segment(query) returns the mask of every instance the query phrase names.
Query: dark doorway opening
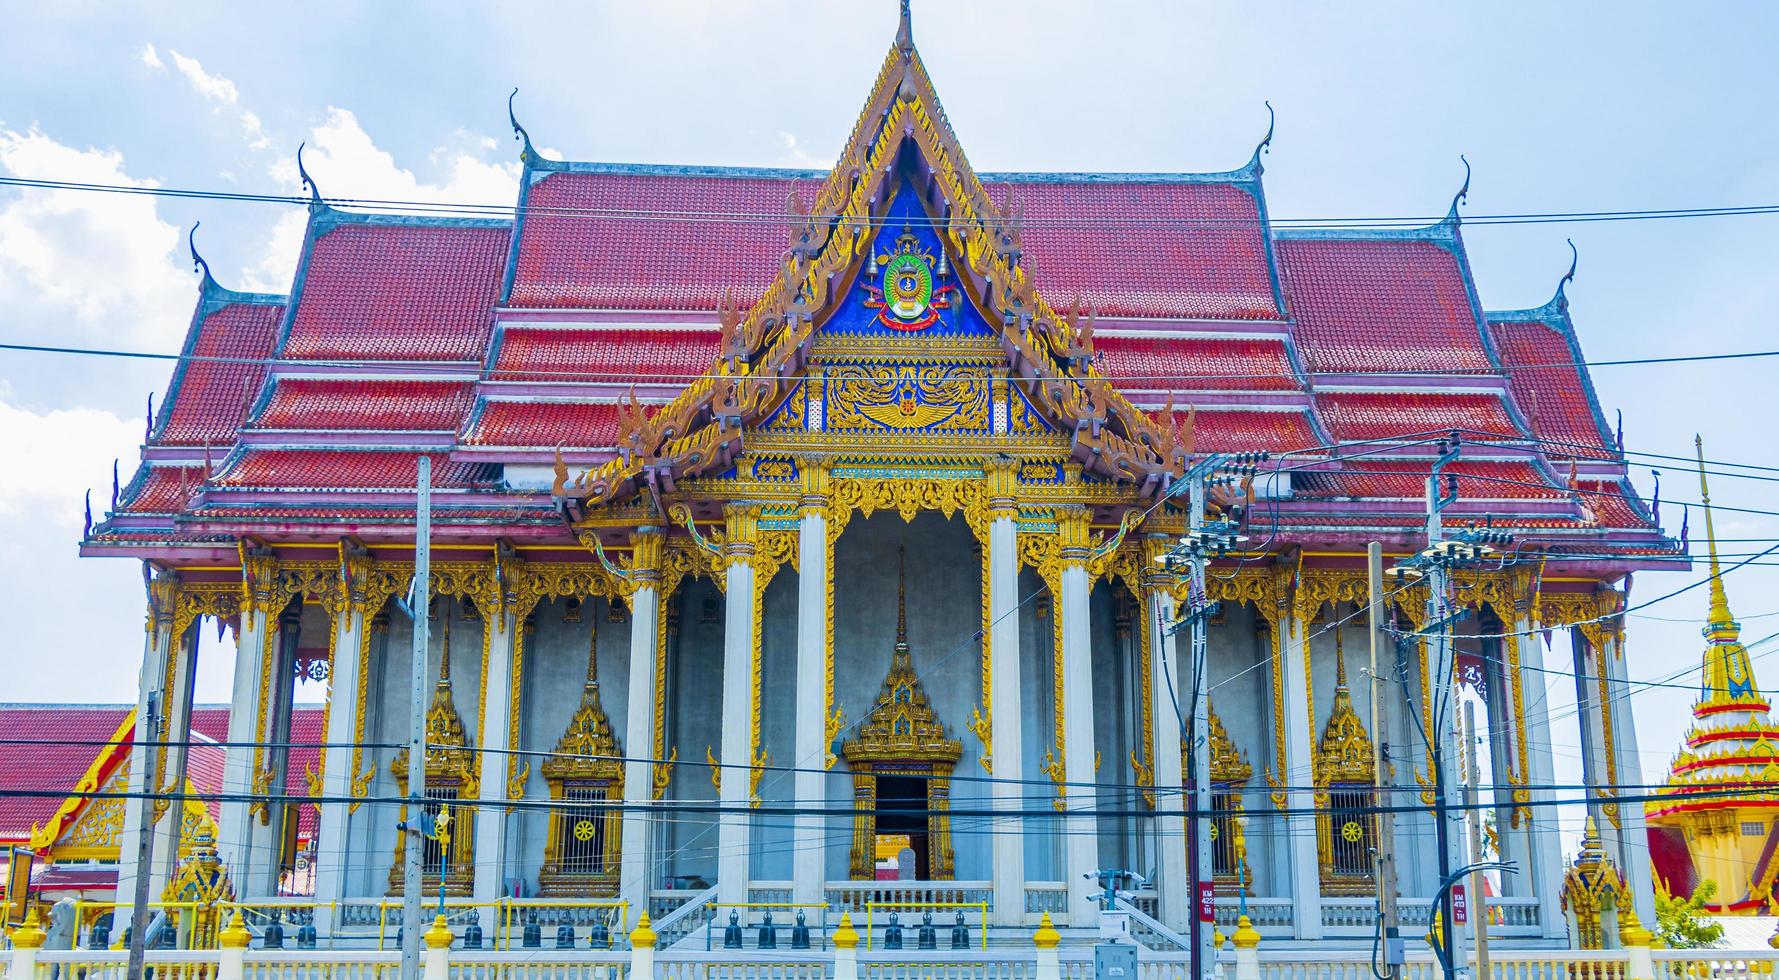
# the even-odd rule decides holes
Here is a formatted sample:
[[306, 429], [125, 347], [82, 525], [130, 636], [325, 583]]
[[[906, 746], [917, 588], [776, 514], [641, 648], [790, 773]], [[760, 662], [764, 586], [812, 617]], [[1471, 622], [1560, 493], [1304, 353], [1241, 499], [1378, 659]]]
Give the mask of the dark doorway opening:
[[930, 880], [928, 792], [927, 779], [921, 776], [899, 775], [878, 775], [876, 779], [878, 813], [875, 832], [879, 835], [906, 835], [915, 856], [915, 877], [919, 880]]

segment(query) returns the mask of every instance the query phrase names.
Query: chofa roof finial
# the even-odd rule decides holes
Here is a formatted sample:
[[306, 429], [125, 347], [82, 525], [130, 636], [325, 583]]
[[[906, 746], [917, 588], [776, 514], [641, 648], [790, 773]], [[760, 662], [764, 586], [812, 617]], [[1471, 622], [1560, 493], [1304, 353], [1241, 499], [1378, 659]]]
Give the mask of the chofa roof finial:
[[193, 264], [194, 272], [202, 272], [201, 286], [206, 288], [215, 283], [208, 265], [196, 248], [195, 243], [195, 234], [202, 221], [196, 221], [188, 233], [188, 246]]
[[1457, 210], [1460, 203], [1467, 203], [1469, 189], [1471, 180], [1472, 170], [1465, 156], [1461, 154], [1460, 159], [1463, 164], [1465, 172], [1465, 177], [1462, 185], [1452, 200], [1448, 213], [1448, 220], [1456, 219], [1457, 215]]
[[299, 176], [301, 180], [303, 188], [309, 191], [311, 195], [311, 206], [319, 205], [324, 203], [319, 191], [318, 186], [307, 170], [303, 160], [303, 152], [306, 146], [306, 142], [300, 143], [297, 153], [297, 164]]
[[515, 139], [522, 142], [521, 162], [528, 163], [535, 159], [535, 152], [528, 133], [521, 124], [517, 121], [514, 109], [514, 101], [519, 90], [516, 86], [509, 95], [508, 103], [509, 121], [513, 130]]
[[1565, 288], [1567, 284], [1573, 281], [1576, 273], [1578, 261], [1578, 251], [1575, 246], [1572, 239], [1565, 239], [1572, 252], [1572, 259], [1570, 267], [1560, 280], [1557, 289], [1557, 300], [1566, 303]]
[[896, 39], [897, 48], [905, 55], [910, 54], [914, 46], [912, 37], [910, 0], [900, 0], [899, 23]]
[[1264, 104], [1268, 112], [1269, 121], [1267, 130], [1262, 140], [1256, 148], [1255, 153], [1256, 159], [1263, 152], [1269, 152], [1270, 144], [1274, 135], [1276, 120], [1276, 114], [1268, 99]]

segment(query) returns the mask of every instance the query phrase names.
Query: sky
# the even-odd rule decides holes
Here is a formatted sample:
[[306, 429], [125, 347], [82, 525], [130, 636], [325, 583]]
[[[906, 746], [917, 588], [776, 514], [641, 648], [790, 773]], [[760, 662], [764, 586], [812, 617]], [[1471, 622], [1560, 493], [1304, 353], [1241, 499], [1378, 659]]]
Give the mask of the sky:
[[[1461, 153], [1475, 167], [1468, 212], [1486, 214], [1779, 204], [1779, 74], [1772, 61], [1779, 6], [1748, 3], [1272, 4], [914, 0], [915, 38], [972, 164], [980, 170], [1215, 171], [1244, 164], [1266, 127], [1266, 99], [1279, 113], [1264, 185], [1275, 218], [1441, 215], [1462, 180]], [[544, 154], [578, 160], [825, 167], [848, 133], [895, 29], [895, 0], [594, 2], [555, 12], [542, 5], [307, 3], [296, 7], [2, 2], [0, 7], [0, 176], [294, 195], [297, 143], [325, 195], [511, 205], [519, 170], [504, 103], [516, 85], [519, 116]], [[84, 492], [104, 511], [114, 458], [132, 472], [148, 393], [165, 390], [167, 363], [0, 351], [0, 648], [4, 700], [133, 701], [141, 652], [143, 597], [138, 568], [123, 560], [76, 560]], [[0, 188], [0, 342], [177, 352], [196, 296], [183, 231], [200, 219], [199, 246], [224, 286], [287, 292], [305, 218], [294, 206]], [[1520, 309], [1549, 300], [1575, 241], [1581, 261], [1568, 297], [1590, 361], [1757, 351], [1779, 347], [1779, 215], [1655, 221], [1472, 226], [1463, 233], [1484, 309]], [[1779, 467], [1770, 429], [1779, 412], [1773, 357], [1596, 369], [1592, 377], [1609, 418], [1621, 409], [1629, 449], [1688, 458], [1699, 432], [1713, 461]], [[1666, 678], [1698, 661], [1705, 589], [1695, 588], [1631, 613], [1627, 646], [1632, 678]], [[1644, 779], [1658, 781], [1688, 722], [1696, 673], [1633, 697]], [[1726, 575], [1748, 642], [1779, 630], [1779, 552]], [[1779, 517], [1720, 511], [1716, 527], [1732, 562], [1779, 543]], [[1554, 677], [1550, 700], [1559, 783], [1577, 778], [1573, 685]], [[1713, 501], [1725, 507], [1775, 511], [1774, 472], [1715, 479]], [[1679, 460], [1661, 463], [1664, 523], [1678, 534], [1682, 503], [1698, 501], [1697, 477]], [[227, 701], [232, 652], [210, 633], [200, 659], [199, 700]], [[1646, 602], [1702, 580], [1695, 571], [1637, 575], [1632, 602]], [[1755, 649], [1757, 675], [1779, 687], [1779, 642]], [[1648, 460], [1633, 471], [1645, 496], [1654, 488]], [[1569, 666], [1561, 636], [1546, 663]]]

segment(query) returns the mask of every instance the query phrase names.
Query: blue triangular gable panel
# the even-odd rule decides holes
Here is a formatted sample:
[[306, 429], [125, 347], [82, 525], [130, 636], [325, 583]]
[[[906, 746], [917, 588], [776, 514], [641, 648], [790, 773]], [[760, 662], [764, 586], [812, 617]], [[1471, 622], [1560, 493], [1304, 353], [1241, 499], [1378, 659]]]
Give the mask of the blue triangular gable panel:
[[917, 194], [904, 179], [874, 235], [871, 248], [877, 262], [874, 275], [869, 262], [863, 266], [837, 310], [823, 328], [824, 332], [843, 335], [898, 336], [908, 338], [993, 336], [991, 327], [961, 295], [954, 274], [939, 275], [941, 246]]

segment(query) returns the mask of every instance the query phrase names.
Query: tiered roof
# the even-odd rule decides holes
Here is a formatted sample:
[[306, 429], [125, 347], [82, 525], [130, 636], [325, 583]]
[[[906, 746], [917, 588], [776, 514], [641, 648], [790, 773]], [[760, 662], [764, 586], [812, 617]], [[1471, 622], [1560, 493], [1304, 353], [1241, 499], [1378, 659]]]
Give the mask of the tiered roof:
[[[1582, 551], [1602, 576], [1681, 558], [1629, 485], [1623, 453], [1602, 420], [1562, 294], [1539, 309], [1485, 314], [1478, 303], [1456, 211], [1424, 230], [1280, 232], [1269, 224], [1259, 150], [1239, 169], [1211, 174], [977, 174], [971, 171], [911, 41], [892, 48], [834, 171], [616, 165], [545, 160], [526, 142], [514, 221], [353, 214], [316, 199], [290, 298], [230, 293], [205, 278], [186, 353], [240, 361], [183, 361], [138, 475], [83, 550], [201, 562], [230, 534], [411, 537], [415, 453], [433, 454], [435, 538], [465, 542], [561, 543], [572, 540], [549, 490], [554, 456], [590, 474], [581, 492], [592, 506], [637, 492], [647, 466], [681, 478], [719, 471], [747, 437], [709, 431], [721, 398], [759, 397], [740, 415], [754, 425], [786, 394], [811, 338], [830, 306], [795, 314], [795, 330], [774, 319], [805, 295], [793, 280], [832, 265], [829, 296], [858, 272], [835, 244], [882, 215], [907, 180], [952, 243], [993, 239], [986, 255], [951, 257], [1024, 384], [1052, 378], [1093, 397], [1050, 409], [1098, 479], [1148, 473], [1147, 494], [1170, 480], [1168, 410], [1197, 452], [1265, 450], [1284, 457], [1266, 495], [1270, 521], [1296, 541], [1337, 545], [1364, 534], [1413, 545], [1435, 436], [1457, 430], [1466, 442], [1451, 520], [1488, 517]], [[1062, 363], [1032, 337], [1084, 339], [1061, 310], [1077, 301], [1098, 314], [1086, 363]], [[748, 345], [746, 391], [711, 383], [726, 329]], [[629, 459], [617, 449], [636, 405], [646, 418]], [[669, 456], [701, 438], [701, 463], [687, 470]]]

